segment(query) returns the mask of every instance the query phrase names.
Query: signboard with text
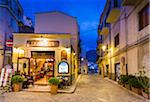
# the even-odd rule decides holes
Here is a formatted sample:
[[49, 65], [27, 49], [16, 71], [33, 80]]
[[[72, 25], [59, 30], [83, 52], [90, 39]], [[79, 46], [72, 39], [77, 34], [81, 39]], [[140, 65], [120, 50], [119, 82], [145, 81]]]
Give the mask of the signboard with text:
[[69, 72], [69, 64], [67, 62], [63, 61], [59, 63], [58, 66], [58, 73], [63, 74], [68, 74]]
[[27, 47], [59, 47], [59, 41], [50, 41], [36, 40], [28, 40], [27, 43]]

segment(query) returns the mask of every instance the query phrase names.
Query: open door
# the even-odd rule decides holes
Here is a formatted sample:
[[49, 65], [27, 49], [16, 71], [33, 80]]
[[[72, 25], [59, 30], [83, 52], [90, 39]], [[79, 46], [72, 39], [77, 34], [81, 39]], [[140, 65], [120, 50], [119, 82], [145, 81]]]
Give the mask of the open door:
[[115, 80], [118, 81], [119, 81], [120, 75], [120, 63], [116, 63], [115, 66]]

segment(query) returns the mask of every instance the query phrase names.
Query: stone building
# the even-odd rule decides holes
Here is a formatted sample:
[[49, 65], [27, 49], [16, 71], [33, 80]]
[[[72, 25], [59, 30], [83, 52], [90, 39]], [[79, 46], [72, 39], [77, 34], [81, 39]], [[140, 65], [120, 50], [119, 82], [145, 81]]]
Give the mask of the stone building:
[[12, 33], [14, 32], [18, 32], [18, 21], [22, 20], [23, 14], [23, 10], [18, 0], [0, 0], [0, 68], [4, 67], [5, 64], [11, 64], [12, 62], [11, 63], [12, 53], [12, 46], [11, 46], [13, 41], [13, 37]]
[[119, 76], [122, 74], [131, 74], [135, 75], [136, 72], [137, 74], [140, 70], [144, 70], [147, 72], [147, 76], [150, 71], [150, 24], [149, 26], [150, 19], [149, 21], [150, 15], [150, 11], [149, 13], [150, 8], [149, 4], [149, 0], [107, 0], [104, 10], [100, 18], [99, 29], [98, 27], [99, 36], [98, 45], [97, 49], [98, 49], [99, 58], [98, 63], [101, 70], [103, 76], [106, 76], [111, 78], [114, 80], [118, 80]]

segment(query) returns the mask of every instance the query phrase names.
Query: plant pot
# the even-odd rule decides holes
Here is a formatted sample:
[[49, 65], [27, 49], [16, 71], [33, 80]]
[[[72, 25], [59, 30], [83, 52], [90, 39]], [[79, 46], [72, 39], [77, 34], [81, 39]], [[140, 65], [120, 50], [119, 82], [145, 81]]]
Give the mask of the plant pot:
[[20, 83], [16, 83], [14, 84], [13, 85], [13, 91], [15, 92], [19, 92], [20, 90]]
[[51, 85], [51, 94], [57, 94], [58, 86], [59, 85]]
[[20, 92], [22, 89], [23, 83], [19, 83], [20, 90], [19, 88]]
[[139, 90], [138, 94], [141, 95], [142, 95], [142, 93], [143, 89], [139, 89]]
[[118, 84], [121, 85], [122, 85], [121, 81], [118, 81]]
[[146, 93], [142, 91], [142, 94], [144, 98], [150, 99], [150, 93]]
[[139, 94], [140, 93], [140, 89], [132, 87], [131, 86], [131, 90], [135, 93]]
[[125, 88], [128, 88], [126, 89], [131, 90], [131, 88], [129, 84], [125, 84]]

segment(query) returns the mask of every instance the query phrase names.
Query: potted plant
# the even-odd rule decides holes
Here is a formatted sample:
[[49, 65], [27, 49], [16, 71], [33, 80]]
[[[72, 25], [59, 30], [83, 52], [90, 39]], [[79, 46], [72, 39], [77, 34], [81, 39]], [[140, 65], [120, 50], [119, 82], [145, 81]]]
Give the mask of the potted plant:
[[150, 99], [150, 79], [148, 77], [144, 76], [142, 77], [138, 77], [138, 81], [139, 81], [141, 85], [143, 90], [142, 93], [143, 97], [148, 98], [146, 99]]
[[123, 75], [120, 75], [120, 78], [118, 82], [119, 85], [123, 85], [122, 80]]
[[144, 97], [148, 99], [150, 99], [150, 90], [148, 89], [149, 90], [145, 89], [142, 91], [143, 98]]
[[48, 80], [48, 81], [51, 86], [51, 94], [57, 94], [58, 86], [59, 82], [60, 83], [58, 78], [54, 77], [53, 77]]
[[131, 87], [131, 90], [136, 93], [139, 94], [140, 94], [143, 92], [141, 91], [142, 87], [138, 80], [138, 77], [134, 77], [136, 76], [133, 77], [129, 79], [129, 83]]
[[22, 88], [23, 78], [19, 75], [14, 75], [11, 79], [13, 90], [13, 91], [17, 92], [21, 90]]
[[129, 84], [128, 85], [129, 76], [127, 75], [121, 75], [120, 78], [120, 83], [125, 87], [128, 89], [130, 89]]

